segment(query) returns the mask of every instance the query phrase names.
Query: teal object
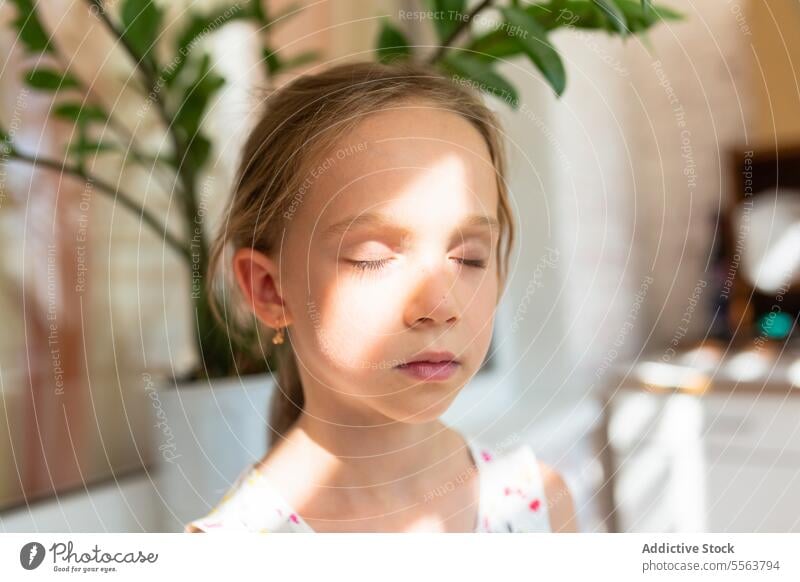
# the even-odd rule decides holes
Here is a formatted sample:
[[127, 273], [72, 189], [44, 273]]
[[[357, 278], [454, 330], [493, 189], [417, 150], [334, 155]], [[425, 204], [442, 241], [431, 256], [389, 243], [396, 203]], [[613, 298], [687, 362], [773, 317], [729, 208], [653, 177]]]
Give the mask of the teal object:
[[759, 319], [758, 324], [760, 334], [770, 339], [783, 339], [787, 337], [793, 326], [793, 320], [791, 316], [784, 312], [771, 312], [764, 315]]

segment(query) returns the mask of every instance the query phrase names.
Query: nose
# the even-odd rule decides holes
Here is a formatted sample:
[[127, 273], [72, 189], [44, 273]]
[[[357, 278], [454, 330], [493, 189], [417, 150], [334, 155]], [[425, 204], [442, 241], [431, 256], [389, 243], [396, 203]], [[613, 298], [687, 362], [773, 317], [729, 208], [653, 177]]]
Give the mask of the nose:
[[424, 325], [431, 326], [442, 324], [453, 324], [460, 318], [461, 310], [454, 288], [455, 278], [445, 266], [427, 265], [420, 268], [420, 276], [417, 280], [408, 302], [405, 315], [406, 323], [410, 328]]

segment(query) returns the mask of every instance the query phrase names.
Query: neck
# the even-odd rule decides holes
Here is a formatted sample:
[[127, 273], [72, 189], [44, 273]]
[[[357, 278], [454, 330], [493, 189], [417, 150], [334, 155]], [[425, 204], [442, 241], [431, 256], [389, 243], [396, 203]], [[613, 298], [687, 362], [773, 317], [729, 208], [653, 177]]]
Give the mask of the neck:
[[365, 413], [339, 413], [332, 419], [329, 410], [322, 414], [306, 407], [291, 430], [291, 438], [314, 449], [321, 460], [336, 468], [337, 485], [350, 486], [363, 486], [402, 480], [407, 487], [410, 481], [426, 482], [424, 470], [432, 467], [452, 453], [452, 432], [439, 420], [415, 424], [405, 423], [392, 420], [380, 415]]

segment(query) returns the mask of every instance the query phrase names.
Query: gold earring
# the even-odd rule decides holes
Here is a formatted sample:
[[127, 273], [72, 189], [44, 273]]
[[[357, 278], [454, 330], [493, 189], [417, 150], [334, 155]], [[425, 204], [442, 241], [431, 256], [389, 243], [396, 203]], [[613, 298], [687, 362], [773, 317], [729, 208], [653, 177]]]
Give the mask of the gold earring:
[[284, 335], [283, 328], [279, 327], [274, 335], [272, 339], [272, 343], [275, 344], [282, 344], [284, 341]]

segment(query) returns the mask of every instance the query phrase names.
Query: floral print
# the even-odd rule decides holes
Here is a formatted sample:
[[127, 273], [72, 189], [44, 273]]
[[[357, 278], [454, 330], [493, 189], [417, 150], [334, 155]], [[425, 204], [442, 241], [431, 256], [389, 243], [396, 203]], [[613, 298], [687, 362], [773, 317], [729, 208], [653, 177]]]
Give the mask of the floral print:
[[[522, 445], [508, 452], [500, 452], [481, 446], [469, 439], [465, 440], [478, 470], [480, 493], [476, 533], [518, 532], [550, 532], [550, 525], [542, 478], [537, 459], [529, 445]], [[304, 521], [270, 485], [265, 474], [253, 465], [246, 467], [217, 505], [205, 516], [186, 525], [184, 531], [218, 532], [223, 531], [246, 531], [264, 533], [292, 532], [314, 533]]]

